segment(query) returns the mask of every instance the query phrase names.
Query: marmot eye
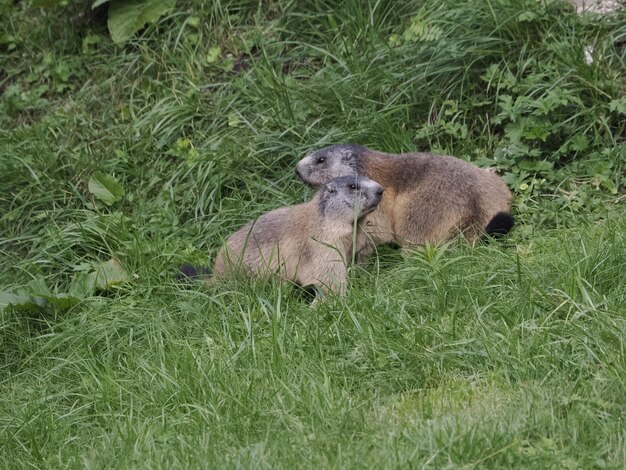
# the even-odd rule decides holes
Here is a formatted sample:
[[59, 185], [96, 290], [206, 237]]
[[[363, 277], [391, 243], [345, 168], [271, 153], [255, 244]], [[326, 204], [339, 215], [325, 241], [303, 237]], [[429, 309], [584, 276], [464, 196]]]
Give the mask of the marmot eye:
[[324, 157], [320, 157], [317, 159], [317, 163], [320, 164], [325, 162], [326, 158]]
[[349, 188], [353, 190], [356, 189], [356, 185], [355, 184], [351, 184], [350, 183]]

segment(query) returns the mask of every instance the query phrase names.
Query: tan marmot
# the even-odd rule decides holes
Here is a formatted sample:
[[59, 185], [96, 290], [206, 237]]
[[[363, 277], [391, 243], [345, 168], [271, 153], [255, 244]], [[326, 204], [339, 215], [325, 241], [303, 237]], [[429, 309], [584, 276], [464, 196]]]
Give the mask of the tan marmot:
[[447, 241], [462, 232], [471, 242], [484, 233], [496, 234], [509, 232], [514, 223], [510, 210], [512, 197], [509, 188], [499, 176], [454, 157], [433, 155], [428, 153], [387, 154], [356, 145], [345, 144], [327, 147], [308, 155], [297, 163], [296, 172], [300, 179], [314, 187], [318, 187], [330, 179], [340, 176], [353, 175], [363, 175], [381, 184], [385, 190], [385, 197], [378, 209], [365, 219], [365, 229], [375, 244], [394, 242], [402, 246]]
[[354, 175], [332, 179], [324, 184], [310, 201], [303, 204], [275, 209], [246, 224], [239, 230], [230, 236], [216, 257], [213, 275], [219, 277], [240, 273], [250, 277], [262, 277], [273, 273], [302, 286], [315, 285], [325, 292], [345, 293], [347, 281], [347, 266], [352, 257], [353, 246], [357, 252], [365, 242], [362, 232], [358, 227], [358, 221], [375, 209], [381, 201], [383, 193], [382, 185], [361, 176]]

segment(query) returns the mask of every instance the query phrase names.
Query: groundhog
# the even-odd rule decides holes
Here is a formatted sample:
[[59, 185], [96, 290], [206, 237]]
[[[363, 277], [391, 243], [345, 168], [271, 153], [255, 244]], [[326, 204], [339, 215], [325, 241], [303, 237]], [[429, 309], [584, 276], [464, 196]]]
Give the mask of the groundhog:
[[385, 190], [385, 196], [379, 208], [364, 219], [364, 228], [374, 244], [395, 243], [403, 247], [428, 243], [437, 243], [447, 241], [462, 232], [471, 243], [483, 234], [505, 234], [512, 228], [514, 221], [509, 212], [512, 198], [511, 193], [504, 181], [497, 175], [454, 157], [433, 155], [429, 153], [386, 154], [356, 145], [345, 144], [331, 146], [312, 153], [298, 162], [296, 172], [300, 179], [315, 188], [338, 176], [363, 175], [381, 184]]
[[303, 204], [275, 209], [246, 224], [239, 230], [230, 236], [216, 257], [213, 274], [219, 278], [242, 272], [246, 277], [261, 277], [271, 274], [277, 274], [284, 279], [292, 281], [302, 286], [316, 285], [323, 293], [345, 294], [347, 281], [347, 266], [354, 252], [361, 250], [366, 242], [358, 222], [378, 206], [383, 196], [383, 186], [363, 176], [354, 175], [336, 178], [319, 185], [320, 189], [310, 201]]

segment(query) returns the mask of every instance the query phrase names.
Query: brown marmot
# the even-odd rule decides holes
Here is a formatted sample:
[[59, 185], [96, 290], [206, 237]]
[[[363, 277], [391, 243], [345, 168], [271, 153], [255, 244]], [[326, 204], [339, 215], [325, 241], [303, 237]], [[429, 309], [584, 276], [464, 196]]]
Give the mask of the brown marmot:
[[300, 179], [314, 187], [318, 187], [330, 179], [340, 176], [353, 175], [363, 175], [381, 184], [385, 190], [385, 197], [378, 209], [366, 218], [364, 228], [375, 244], [394, 242], [403, 247], [418, 244], [443, 242], [452, 238], [460, 232], [469, 240], [474, 242], [482, 233], [495, 234], [507, 233], [515, 223], [510, 213], [512, 195], [504, 181], [497, 175], [454, 157], [433, 155], [429, 153], [387, 154], [356, 145], [344, 144], [326, 147], [307, 156], [297, 163], [296, 172]]
[[355, 252], [361, 250], [366, 241], [358, 223], [364, 216], [372, 212], [381, 202], [384, 189], [381, 185], [363, 176], [353, 175], [332, 179], [322, 184], [320, 189], [310, 201], [303, 204], [275, 209], [246, 224], [227, 239], [225, 246], [219, 252], [215, 261], [213, 275], [220, 278], [240, 272], [249, 277], [262, 277], [273, 273], [302, 286], [314, 285], [324, 292], [345, 293], [347, 281], [347, 266], [352, 257], [354, 246]]

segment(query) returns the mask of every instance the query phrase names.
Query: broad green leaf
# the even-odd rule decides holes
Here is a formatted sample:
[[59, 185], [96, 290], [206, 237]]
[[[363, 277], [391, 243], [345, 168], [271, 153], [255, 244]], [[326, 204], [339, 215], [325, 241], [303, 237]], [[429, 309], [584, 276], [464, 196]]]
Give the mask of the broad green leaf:
[[46, 304], [45, 300], [23, 293], [13, 293], [4, 291], [0, 291], [0, 311], [8, 310], [11, 311], [23, 311], [42, 310]]
[[194, 28], [198, 29], [201, 23], [201, 18], [197, 16], [191, 16], [187, 18], [186, 24]]
[[106, 290], [110, 287], [121, 283], [127, 280], [129, 276], [126, 271], [116, 259], [112, 259], [107, 261], [96, 264], [93, 270], [88, 273], [82, 272], [76, 274], [70, 287], [68, 297], [73, 297], [82, 299], [93, 295], [96, 290]]
[[480, 79], [488, 83], [490, 83], [496, 79], [500, 75], [499, 64], [494, 63], [489, 66], [486, 70], [483, 75], [480, 76]]
[[228, 126], [231, 127], [238, 127], [241, 125], [241, 121], [238, 116], [232, 113], [228, 115]]
[[131, 38], [138, 30], [148, 23], [153, 22], [170, 9], [174, 7], [176, 0], [111, 0], [109, 4], [108, 17], [108, 27], [113, 41], [119, 44], [124, 42]]
[[604, 188], [610, 190], [611, 194], [616, 195], [618, 192], [617, 186], [615, 184], [612, 179], [607, 178], [601, 182], [601, 184]]
[[116, 259], [112, 259], [108, 261], [103, 262], [96, 266], [95, 272], [89, 274], [93, 277], [95, 287], [99, 289], [104, 290], [112, 286], [120, 284], [128, 279], [128, 274], [126, 271]]
[[66, 310], [75, 305], [78, 304], [83, 297], [71, 294], [54, 292], [48, 287], [43, 279], [38, 278], [29, 282], [26, 287], [26, 294], [36, 299], [40, 299], [62, 310]]
[[578, 134], [573, 137], [570, 142], [569, 145], [570, 150], [575, 151], [582, 151], [586, 150], [589, 146], [589, 142], [587, 137], [582, 134]]
[[626, 98], [621, 98], [613, 100], [609, 103], [609, 107], [610, 111], [615, 112], [626, 115]]
[[209, 64], [215, 63], [220, 56], [221, 52], [221, 50], [220, 46], [210, 47], [209, 49], [206, 56], [206, 62]]
[[551, 132], [549, 127], [541, 123], [530, 121], [527, 125], [524, 134], [524, 138], [531, 140], [542, 140], [544, 143]]
[[69, 295], [71, 295], [83, 299], [93, 295], [95, 290], [95, 273], [90, 274], [85, 272], [81, 272], [76, 274], [69, 289]]
[[81, 302], [81, 298], [67, 293], [57, 293], [45, 299], [51, 304], [61, 310], [67, 310]]
[[42, 278], [37, 278], [32, 280], [27, 284], [26, 289], [27, 293], [33, 296], [41, 297], [46, 298], [54, 294], [52, 292]]
[[82, 42], [82, 46], [81, 50], [83, 54], [89, 54], [94, 52], [96, 48], [95, 46], [99, 44], [102, 40], [102, 36], [98, 35], [93, 35], [91, 34], [84, 37]]
[[512, 122], [505, 127], [505, 134], [513, 143], [517, 143], [521, 144], [521, 140], [524, 136], [525, 129], [523, 122]]
[[124, 189], [113, 176], [99, 172], [96, 172], [90, 179], [88, 183], [88, 190], [98, 199], [109, 205], [113, 204], [124, 196]]
[[613, 166], [612, 161], [602, 160], [592, 160], [583, 165], [586, 169], [591, 175], [596, 176], [608, 177], [611, 173]]

